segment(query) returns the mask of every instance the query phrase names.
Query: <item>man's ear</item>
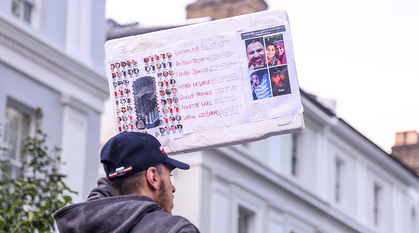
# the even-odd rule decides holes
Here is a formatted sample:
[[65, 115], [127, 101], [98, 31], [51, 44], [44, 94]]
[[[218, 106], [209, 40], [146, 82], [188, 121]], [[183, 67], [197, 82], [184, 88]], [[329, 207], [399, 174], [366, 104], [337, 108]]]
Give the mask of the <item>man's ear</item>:
[[160, 177], [158, 173], [156, 168], [155, 167], [151, 167], [147, 169], [146, 174], [146, 179], [149, 186], [155, 190], [158, 190], [159, 188]]

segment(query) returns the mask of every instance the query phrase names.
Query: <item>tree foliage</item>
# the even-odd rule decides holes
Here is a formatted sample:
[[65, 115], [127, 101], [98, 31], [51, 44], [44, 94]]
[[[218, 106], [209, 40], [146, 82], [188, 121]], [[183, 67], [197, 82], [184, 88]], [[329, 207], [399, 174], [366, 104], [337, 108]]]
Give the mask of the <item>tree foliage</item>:
[[[55, 231], [54, 221], [52, 214], [60, 208], [72, 202], [71, 193], [77, 194], [67, 186], [64, 181], [65, 176], [59, 172], [59, 165], [61, 164], [60, 149], [56, 147], [51, 149], [46, 144], [47, 135], [41, 130], [39, 117], [35, 117], [35, 136], [24, 139], [22, 143], [22, 157], [26, 159], [22, 164], [22, 175], [16, 178], [12, 178], [8, 174], [10, 163], [3, 155], [7, 149], [0, 147], [2, 153], [0, 161], [0, 232], [14, 233], [51, 232]], [[41, 111], [37, 109], [36, 116], [42, 116]]]

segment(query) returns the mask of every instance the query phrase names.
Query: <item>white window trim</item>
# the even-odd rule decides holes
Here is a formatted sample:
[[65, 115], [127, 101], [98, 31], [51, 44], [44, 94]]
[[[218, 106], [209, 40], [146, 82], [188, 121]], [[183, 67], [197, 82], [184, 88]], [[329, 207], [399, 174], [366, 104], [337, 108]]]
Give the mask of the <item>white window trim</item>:
[[293, 134], [292, 135], [292, 141], [291, 160], [291, 166], [290, 173], [292, 177], [296, 177], [297, 178], [301, 177], [300, 171], [301, 165], [301, 149], [298, 148], [301, 146], [302, 136], [300, 133], [295, 133]]
[[234, 211], [233, 218], [235, 221], [233, 228], [233, 232], [238, 232], [238, 215], [240, 207], [244, 209], [248, 212], [252, 214], [252, 218], [249, 227], [249, 233], [256, 232], [262, 232], [264, 227], [263, 222], [263, 207], [266, 207], [261, 202], [261, 200], [249, 193], [241, 189], [236, 197], [234, 203]]
[[[11, 8], [10, 10], [12, 15], [20, 21], [25, 23], [33, 28], [38, 29], [40, 28], [40, 12], [41, 6], [40, 8], [41, 0], [12, 0], [11, 3]], [[25, 15], [24, 8], [24, 3], [30, 4], [31, 6], [31, 11], [30, 22], [28, 22], [24, 19]], [[19, 2], [20, 6], [19, 7], [19, 16], [14, 15], [12, 11], [13, 3], [14, 2]]]
[[[370, 203], [367, 210], [367, 214], [369, 215], [369, 225], [375, 229], [379, 230], [381, 232], [388, 232], [390, 225], [389, 217], [391, 216], [392, 207], [391, 190], [392, 186], [387, 177], [387, 176], [382, 173], [377, 171], [375, 168], [369, 167], [368, 170], [368, 176], [370, 177], [370, 181], [368, 182], [367, 191], [369, 198], [368, 202]], [[378, 226], [375, 222], [375, 215], [374, 210], [375, 206], [375, 186], [379, 187], [379, 191], [378, 196], [379, 200]]]
[[[35, 113], [35, 111], [29, 107], [10, 98], [7, 98], [7, 102], [6, 107], [4, 113], [4, 121], [6, 121], [7, 107], [11, 107], [26, 115], [30, 118], [34, 119]], [[7, 153], [7, 152], [0, 156], [4, 159], [8, 159], [12, 166], [18, 167], [22, 167], [22, 162], [21, 153], [15, 152], [19, 155], [14, 159], [10, 158]], [[29, 130], [28, 135], [30, 136], [34, 135], [35, 131], [35, 126], [33, 120], [29, 125]], [[5, 136], [6, 131], [5, 122], [3, 122], [2, 127], [3, 125], [2, 132], [1, 136]], [[7, 147], [7, 145], [5, 145], [5, 138], [0, 138], [2, 146]], [[19, 149], [22, 149], [21, 141], [17, 143], [20, 144]], [[12, 177], [16, 177], [16, 174], [12, 173]], [[24, 139], [23, 137], [22, 140]]]
[[384, 207], [383, 202], [383, 189], [380, 184], [374, 183], [373, 188], [373, 203], [372, 201], [373, 207], [373, 225], [378, 228], [382, 225], [383, 217], [382, 217], [384, 213], [383, 211]]
[[[329, 164], [329, 169], [330, 179], [328, 187], [328, 199], [331, 204], [336, 208], [348, 214], [353, 217], [356, 217], [357, 202], [355, 194], [359, 190], [359, 186], [356, 183], [357, 177], [353, 173], [356, 169], [357, 159], [352, 150], [340, 142], [335, 140], [330, 140], [328, 144]], [[336, 161], [341, 161], [340, 178], [340, 198], [339, 202], [336, 202]]]
[[334, 202], [338, 205], [343, 205], [345, 201], [345, 197], [344, 193], [345, 189], [345, 162], [337, 156], [335, 157], [334, 170], [335, 173], [334, 178]]
[[418, 217], [417, 210], [413, 205], [410, 209], [410, 232], [414, 233], [418, 232]]
[[239, 231], [239, 229], [238, 225], [240, 224], [239, 217], [240, 219], [240, 212], [244, 212], [246, 214], [247, 218], [246, 225], [247, 231], [244, 232], [247, 233], [255, 232], [255, 217], [256, 213], [248, 209], [241, 205], [238, 205], [237, 212], [238, 217], [236, 218], [238, 222], [237, 227]]

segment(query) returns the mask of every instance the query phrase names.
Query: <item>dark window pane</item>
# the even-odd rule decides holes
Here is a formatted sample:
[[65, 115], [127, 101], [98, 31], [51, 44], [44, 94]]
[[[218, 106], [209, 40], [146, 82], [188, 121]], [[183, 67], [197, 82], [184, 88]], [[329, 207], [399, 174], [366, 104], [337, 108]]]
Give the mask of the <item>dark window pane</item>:
[[18, 1], [12, 1], [12, 14], [19, 18], [20, 16], [20, 2]]
[[31, 21], [32, 7], [32, 5], [26, 2], [24, 4], [24, 16], [23, 20], [28, 23], [32, 22]]

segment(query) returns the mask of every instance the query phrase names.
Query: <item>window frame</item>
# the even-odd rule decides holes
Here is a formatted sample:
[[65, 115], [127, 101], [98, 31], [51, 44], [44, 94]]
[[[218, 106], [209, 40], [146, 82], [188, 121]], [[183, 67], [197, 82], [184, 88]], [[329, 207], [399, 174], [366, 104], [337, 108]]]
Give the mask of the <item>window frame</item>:
[[300, 134], [296, 133], [295, 133], [293, 134], [292, 135], [292, 142], [291, 161], [291, 175], [294, 177], [299, 177], [299, 166], [300, 168], [299, 159], [299, 148]]
[[382, 214], [382, 212], [383, 206], [382, 208], [383, 199], [382, 195], [383, 189], [378, 183], [374, 183], [373, 188], [373, 223], [375, 227], [379, 227], [383, 224], [382, 223], [381, 217], [380, 210]]
[[[238, 205], [237, 214], [237, 232], [240, 233], [249, 233], [254, 232], [255, 228], [255, 221], [256, 213], [240, 204]], [[246, 217], [244, 222], [245, 228], [243, 232], [241, 228], [241, 223], [243, 223], [241, 220], [242, 213], [241, 215], [242, 212]]]
[[[35, 0], [11, 0], [11, 14], [19, 20], [26, 23], [30, 25], [32, 25], [34, 20], [33, 19], [34, 12], [36, 5], [36, 4]], [[27, 8], [28, 6], [30, 7], [29, 12], [29, 16], [27, 19], [27, 14], [28, 12]], [[17, 6], [17, 10], [15, 14], [15, 11], [15, 3]]]
[[344, 184], [343, 186], [344, 180], [343, 178], [344, 174], [344, 161], [339, 158], [336, 155], [335, 160], [335, 169], [334, 196], [335, 197], [334, 199], [335, 203], [340, 204], [342, 204], [344, 200], [343, 194]]
[[[1, 153], [0, 158], [7, 159], [12, 167], [9, 171], [9, 176], [12, 178], [16, 178], [17, 176], [22, 174], [20, 168], [25, 158], [23, 158], [21, 153], [22, 149], [22, 142], [26, 137], [34, 135], [35, 126], [33, 121], [30, 119], [34, 119], [35, 114], [35, 110], [31, 109], [31, 108], [12, 99], [8, 98], [4, 114], [4, 119], [2, 133], [3, 138], [0, 139], [3, 147], [7, 148], [10, 143], [5, 140], [8, 140], [7, 129], [7, 120], [8, 109], [11, 108], [18, 112], [20, 114], [24, 116], [23, 119], [19, 119], [20, 123], [18, 124], [24, 124], [23, 121], [28, 121], [27, 130], [27, 134], [23, 135], [17, 135], [16, 148], [14, 157], [9, 156], [9, 152]], [[18, 134], [22, 134], [22, 125], [18, 125]]]
[[410, 216], [410, 228], [411, 226], [410, 232], [414, 233], [418, 232], [417, 217], [416, 209], [413, 207], [411, 207]]

